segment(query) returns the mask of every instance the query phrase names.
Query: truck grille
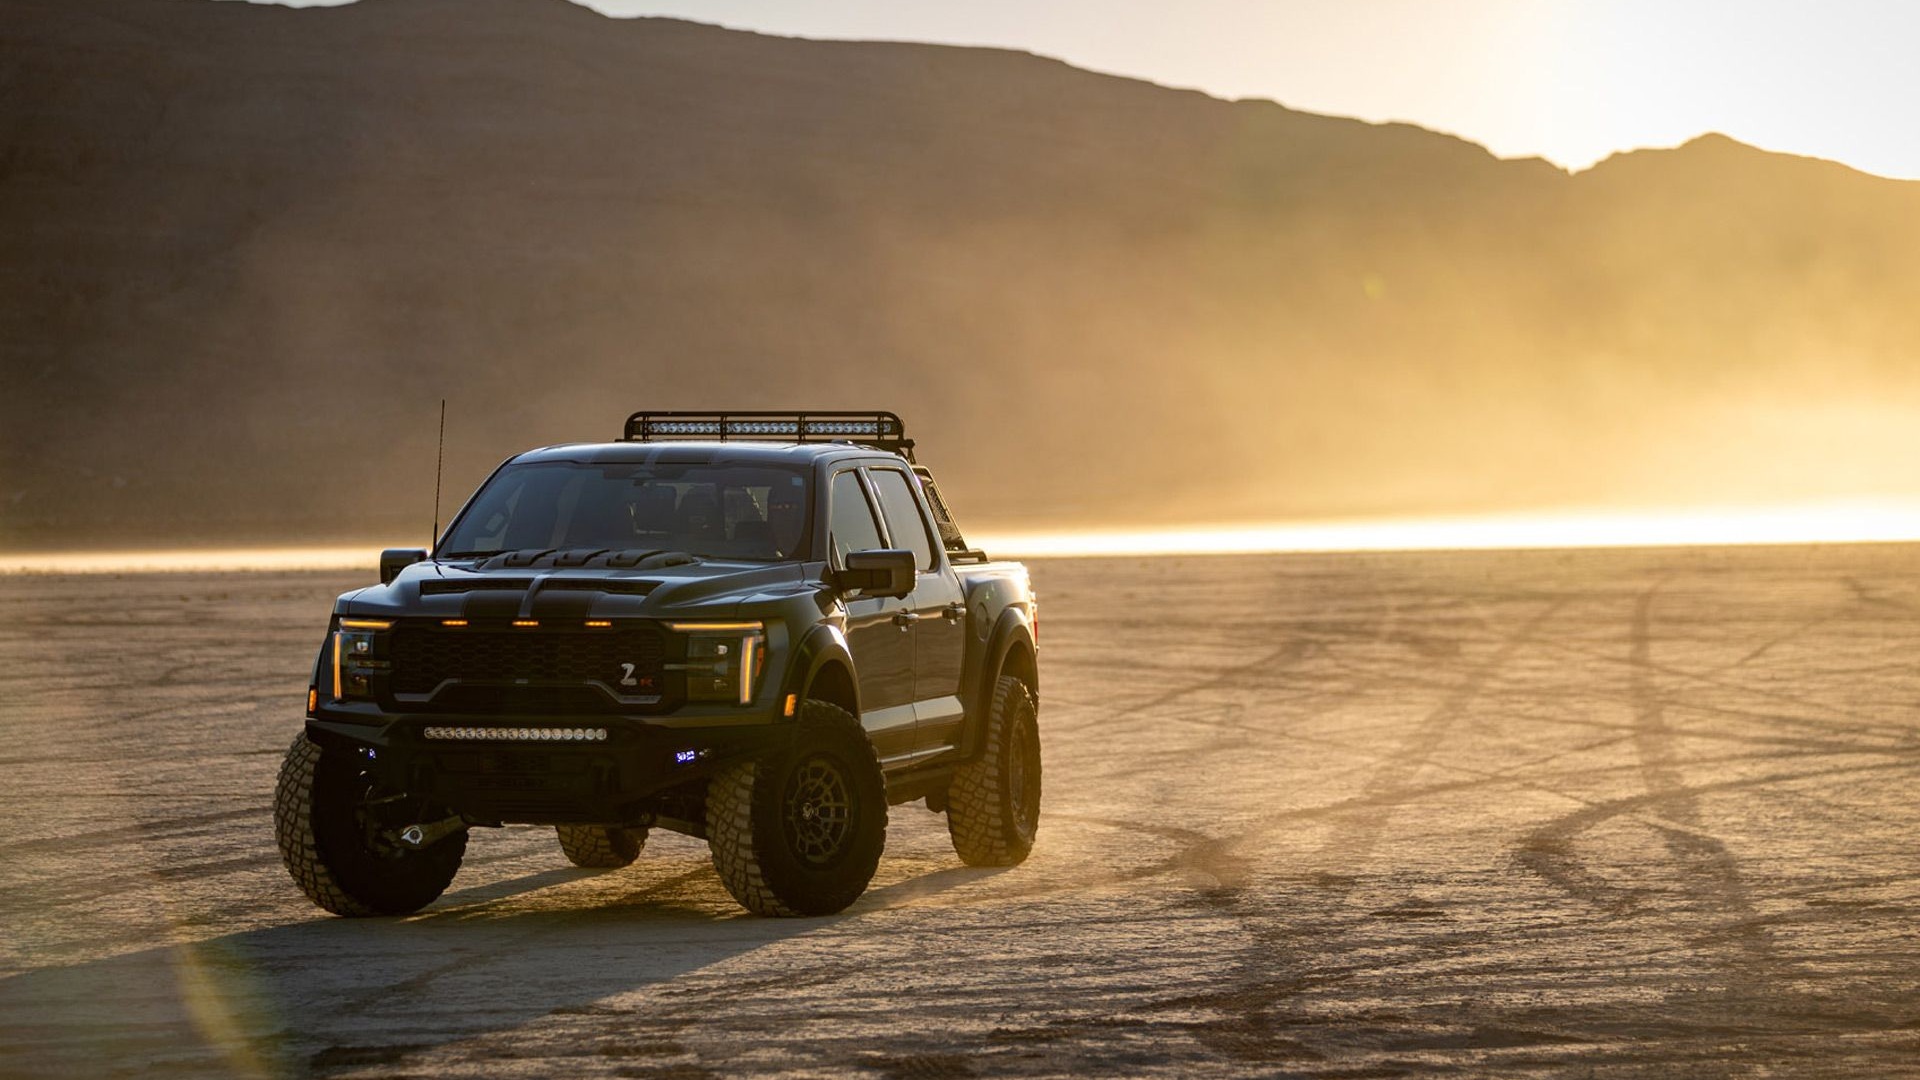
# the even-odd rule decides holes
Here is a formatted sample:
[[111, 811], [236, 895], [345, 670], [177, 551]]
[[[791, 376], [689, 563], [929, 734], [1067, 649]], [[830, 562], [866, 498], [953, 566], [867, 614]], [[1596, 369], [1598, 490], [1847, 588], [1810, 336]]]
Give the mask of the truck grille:
[[402, 627], [395, 630], [391, 648], [393, 692], [405, 694], [428, 694], [447, 680], [495, 683], [605, 683], [616, 695], [649, 696], [662, 694], [664, 645], [660, 632], [644, 628], [573, 631], [454, 629]]

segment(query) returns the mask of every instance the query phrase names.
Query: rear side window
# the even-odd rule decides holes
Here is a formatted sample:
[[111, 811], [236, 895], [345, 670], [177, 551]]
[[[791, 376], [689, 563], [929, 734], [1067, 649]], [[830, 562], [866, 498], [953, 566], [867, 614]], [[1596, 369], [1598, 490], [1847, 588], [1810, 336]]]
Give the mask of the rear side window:
[[912, 550], [916, 557], [916, 563], [923, 572], [935, 569], [935, 550], [924, 520], [905, 473], [890, 469], [871, 469], [869, 475], [879, 499], [881, 509], [894, 545]]
[[835, 565], [844, 566], [845, 557], [849, 552], [878, 549], [884, 546], [869, 504], [860, 486], [856, 472], [849, 470], [836, 475], [830, 484], [830, 532]]

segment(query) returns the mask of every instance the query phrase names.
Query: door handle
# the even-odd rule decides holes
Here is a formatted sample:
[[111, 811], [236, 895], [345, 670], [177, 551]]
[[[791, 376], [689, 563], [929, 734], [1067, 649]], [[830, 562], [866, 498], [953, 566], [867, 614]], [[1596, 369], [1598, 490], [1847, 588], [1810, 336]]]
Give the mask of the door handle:
[[962, 603], [955, 602], [946, 606], [943, 611], [943, 615], [948, 621], [957, 622], [964, 618], [966, 611], [966, 606]]
[[895, 612], [891, 620], [904, 632], [909, 630], [920, 618], [919, 614], [907, 611]]

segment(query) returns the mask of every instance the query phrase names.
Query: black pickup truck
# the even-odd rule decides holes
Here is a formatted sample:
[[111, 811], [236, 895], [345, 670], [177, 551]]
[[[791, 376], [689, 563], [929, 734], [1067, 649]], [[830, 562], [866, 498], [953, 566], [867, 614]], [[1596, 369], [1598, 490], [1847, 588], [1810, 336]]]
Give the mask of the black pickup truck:
[[276, 839], [292, 878], [317, 905], [341, 915], [402, 914], [426, 906], [451, 883], [474, 826], [555, 824], [565, 856], [583, 867], [629, 864], [654, 826], [705, 838], [724, 886], [748, 910], [772, 916], [839, 912], [864, 892], [883, 849], [888, 805], [917, 800], [945, 814], [959, 858], [975, 866], [1022, 862], [1035, 839], [1041, 790], [1036, 605], [1025, 569], [969, 548], [894, 413], [648, 413], [630, 416], [622, 441], [534, 449], [502, 463], [452, 521], [433, 549], [383, 552], [380, 583], [339, 597], [316, 662], [305, 725], [282, 764], [275, 796]]

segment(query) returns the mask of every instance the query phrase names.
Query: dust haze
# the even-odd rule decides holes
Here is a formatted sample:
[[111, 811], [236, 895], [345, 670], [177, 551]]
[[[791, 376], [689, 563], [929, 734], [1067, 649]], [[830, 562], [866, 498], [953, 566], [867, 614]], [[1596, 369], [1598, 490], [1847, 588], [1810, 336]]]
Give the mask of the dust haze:
[[316, 542], [426, 533], [439, 399], [449, 400], [446, 490], [457, 501], [502, 457], [535, 444], [612, 438], [632, 408], [883, 407], [902, 412], [971, 529], [1050, 529], [1622, 506], [1637, 508], [1920, 493], [1910, 474], [1920, 400], [1920, 187], [1708, 137], [1674, 150], [1624, 154], [1576, 176], [1405, 125], [1378, 126], [1166, 89], [1008, 51], [779, 39], [667, 20], [611, 20], [558, 0], [382, 0], [304, 10], [192, 0], [0, 0], [9, 108], [0, 112], [0, 364], [0, 543], [14, 548]]

